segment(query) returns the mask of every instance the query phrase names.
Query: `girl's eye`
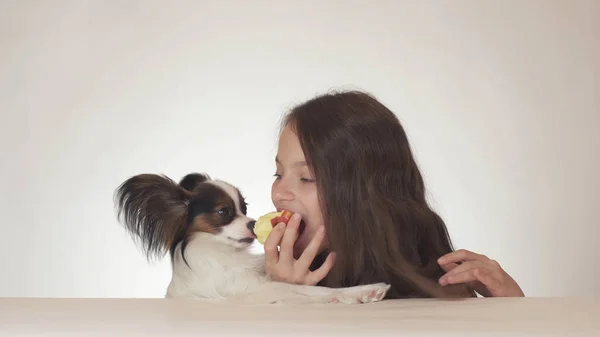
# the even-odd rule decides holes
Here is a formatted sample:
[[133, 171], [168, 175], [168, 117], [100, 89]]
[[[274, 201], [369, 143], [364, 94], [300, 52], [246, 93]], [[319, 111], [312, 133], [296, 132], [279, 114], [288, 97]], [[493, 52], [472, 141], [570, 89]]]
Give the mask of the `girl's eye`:
[[[304, 183], [312, 183], [316, 181], [314, 179], [306, 178], [300, 178], [300, 181]], [[277, 179], [281, 179], [281, 175], [277, 173], [276, 172], [273, 176]]]

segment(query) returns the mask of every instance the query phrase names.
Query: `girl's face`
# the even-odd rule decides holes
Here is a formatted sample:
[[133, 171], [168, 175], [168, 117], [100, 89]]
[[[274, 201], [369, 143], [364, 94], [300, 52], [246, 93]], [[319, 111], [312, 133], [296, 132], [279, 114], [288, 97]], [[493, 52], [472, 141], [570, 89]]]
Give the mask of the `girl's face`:
[[[272, 185], [271, 197], [275, 208], [279, 211], [285, 209], [301, 215], [305, 225], [304, 232], [299, 235], [294, 247], [294, 257], [298, 259], [313, 237], [319, 227], [324, 224], [323, 218], [318, 198], [317, 188], [315, 183], [314, 178], [305, 161], [305, 157], [298, 138], [291, 128], [288, 126], [283, 129], [279, 139], [278, 150], [276, 158], [276, 169], [275, 180]], [[322, 251], [327, 240], [325, 237], [320, 250]]]

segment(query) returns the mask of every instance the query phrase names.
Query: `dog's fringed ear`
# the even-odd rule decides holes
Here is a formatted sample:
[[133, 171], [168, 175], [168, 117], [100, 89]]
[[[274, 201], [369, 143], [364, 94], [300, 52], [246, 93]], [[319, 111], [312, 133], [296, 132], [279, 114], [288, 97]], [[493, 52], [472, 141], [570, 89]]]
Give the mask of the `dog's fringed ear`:
[[154, 174], [139, 174], [128, 179], [115, 190], [115, 203], [118, 211], [117, 216], [119, 220], [136, 241], [141, 244], [148, 259], [160, 258], [174, 246], [185, 232], [188, 212], [188, 204], [191, 194], [166, 176]]
[[201, 183], [210, 180], [210, 177], [206, 174], [195, 173], [191, 173], [183, 177], [179, 183], [180, 186], [186, 190], [191, 192], [192, 191]]

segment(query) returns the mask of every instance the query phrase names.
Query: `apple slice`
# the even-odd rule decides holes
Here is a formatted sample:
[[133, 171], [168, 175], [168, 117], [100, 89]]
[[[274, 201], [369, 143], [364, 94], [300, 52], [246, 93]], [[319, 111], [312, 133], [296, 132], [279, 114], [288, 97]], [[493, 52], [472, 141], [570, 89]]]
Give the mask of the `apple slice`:
[[293, 212], [285, 210], [280, 212], [270, 212], [258, 218], [255, 224], [253, 231], [256, 236], [257, 240], [263, 245], [271, 231], [278, 223], [282, 222], [287, 224], [291, 218]]

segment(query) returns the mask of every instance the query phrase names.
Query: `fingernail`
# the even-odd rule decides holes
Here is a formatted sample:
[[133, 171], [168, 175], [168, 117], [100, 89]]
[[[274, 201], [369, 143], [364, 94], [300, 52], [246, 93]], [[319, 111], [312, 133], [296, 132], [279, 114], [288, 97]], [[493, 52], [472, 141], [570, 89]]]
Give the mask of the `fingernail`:
[[300, 214], [296, 213], [294, 213], [292, 217], [293, 220], [296, 221], [300, 220], [300, 216], [301, 218]]
[[285, 228], [285, 223], [282, 222], [280, 223], [276, 226], [278, 229], [282, 229]]

